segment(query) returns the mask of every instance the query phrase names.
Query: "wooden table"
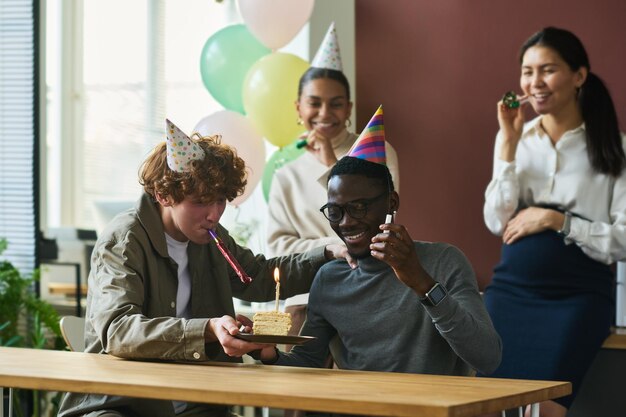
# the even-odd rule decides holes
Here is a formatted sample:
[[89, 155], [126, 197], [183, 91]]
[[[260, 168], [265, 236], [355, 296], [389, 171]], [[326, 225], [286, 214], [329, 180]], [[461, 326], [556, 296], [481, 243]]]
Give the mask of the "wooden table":
[[605, 341], [602, 348], [611, 349], [626, 349], [626, 328], [613, 328], [609, 337]]
[[[76, 284], [53, 282], [48, 283], [48, 290], [49, 294], [53, 295], [76, 296]], [[80, 288], [80, 292], [82, 296], [87, 296], [87, 285], [82, 284]]]
[[368, 415], [439, 417], [470, 416], [543, 401], [571, 394], [571, 384], [566, 382], [514, 380], [338, 370], [221, 363], [187, 364], [123, 360], [112, 356], [73, 352], [11, 348], [0, 348], [0, 386], [18, 388], [105, 394], [199, 402], [298, 409]]

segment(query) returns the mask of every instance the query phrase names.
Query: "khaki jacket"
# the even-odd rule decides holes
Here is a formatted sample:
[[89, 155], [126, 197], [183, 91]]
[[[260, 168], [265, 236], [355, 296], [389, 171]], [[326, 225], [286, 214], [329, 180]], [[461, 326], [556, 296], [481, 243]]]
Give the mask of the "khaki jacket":
[[[232, 297], [250, 301], [271, 301], [275, 298], [274, 267], [280, 268], [282, 298], [308, 291], [317, 270], [325, 261], [323, 247], [303, 254], [268, 259], [236, 244], [225, 228], [218, 226], [217, 233], [240, 264], [254, 281], [247, 285], [242, 283], [214, 244], [200, 245], [188, 242], [189, 270], [192, 282], [191, 299], [191, 319], [176, 318], [177, 264], [169, 257], [163, 227], [158, 209], [149, 195], [144, 194], [133, 209], [119, 215], [108, 225], [99, 238], [92, 254], [88, 288], [85, 333], [85, 352], [116, 355], [123, 358], [201, 362], [210, 360], [234, 362], [242, 359], [227, 356], [218, 342], [204, 344], [204, 332], [209, 318], [235, 315]], [[171, 401], [145, 400], [113, 396], [68, 393], [63, 399], [59, 416], [81, 415], [90, 411], [117, 408], [148, 416], [174, 416]]]

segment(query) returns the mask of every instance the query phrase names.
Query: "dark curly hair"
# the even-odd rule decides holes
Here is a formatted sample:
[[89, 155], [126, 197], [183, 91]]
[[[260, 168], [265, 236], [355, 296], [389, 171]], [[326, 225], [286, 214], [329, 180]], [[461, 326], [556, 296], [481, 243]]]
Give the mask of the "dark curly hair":
[[383, 185], [387, 186], [389, 192], [394, 191], [393, 179], [387, 166], [359, 158], [348, 156], [344, 156], [333, 166], [328, 176], [327, 181], [330, 181], [331, 177], [342, 175], [358, 175], [379, 180]]
[[247, 183], [247, 174], [244, 160], [238, 156], [234, 148], [221, 143], [220, 136], [213, 136], [203, 137], [195, 133], [192, 138], [205, 152], [205, 158], [190, 162], [188, 172], [178, 172], [171, 170], [167, 164], [166, 143], [163, 142], [156, 146], [139, 170], [139, 182], [144, 188], [145, 192], [156, 198], [157, 194], [164, 198], [171, 198], [174, 203], [179, 203], [189, 196], [207, 202], [214, 201], [220, 198], [225, 198], [230, 201], [242, 194]]

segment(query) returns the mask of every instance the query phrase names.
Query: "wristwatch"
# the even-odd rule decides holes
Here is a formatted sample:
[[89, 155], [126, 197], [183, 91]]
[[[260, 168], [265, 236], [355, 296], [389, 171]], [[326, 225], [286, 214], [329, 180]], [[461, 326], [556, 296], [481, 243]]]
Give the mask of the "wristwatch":
[[426, 306], [437, 306], [446, 298], [448, 294], [444, 286], [437, 282], [425, 295], [423, 298], [420, 298], [421, 303]]
[[570, 232], [571, 221], [572, 215], [570, 212], [566, 211], [565, 213], [564, 211], [564, 220], [562, 228], [557, 232], [559, 234], [564, 237], [568, 236]]

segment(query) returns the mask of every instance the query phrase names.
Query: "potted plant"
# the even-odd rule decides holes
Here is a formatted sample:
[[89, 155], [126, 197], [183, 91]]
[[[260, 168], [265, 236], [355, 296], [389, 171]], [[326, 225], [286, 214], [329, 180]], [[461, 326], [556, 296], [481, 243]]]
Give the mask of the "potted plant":
[[[59, 315], [53, 306], [38, 297], [35, 291], [35, 286], [39, 279], [39, 271], [37, 270], [31, 275], [23, 275], [10, 261], [0, 260], [0, 346], [65, 349], [65, 344], [62, 338], [59, 325]], [[39, 409], [44, 398], [35, 393], [33, 404], [33, 415], [39, 415]], [[7, 241], [0, 238], [0, 256], [7, 247]], [[16, 409], [16, 415], [22, 415], [22, 409], [18, 405], [19, 401], [14, 401]]]

